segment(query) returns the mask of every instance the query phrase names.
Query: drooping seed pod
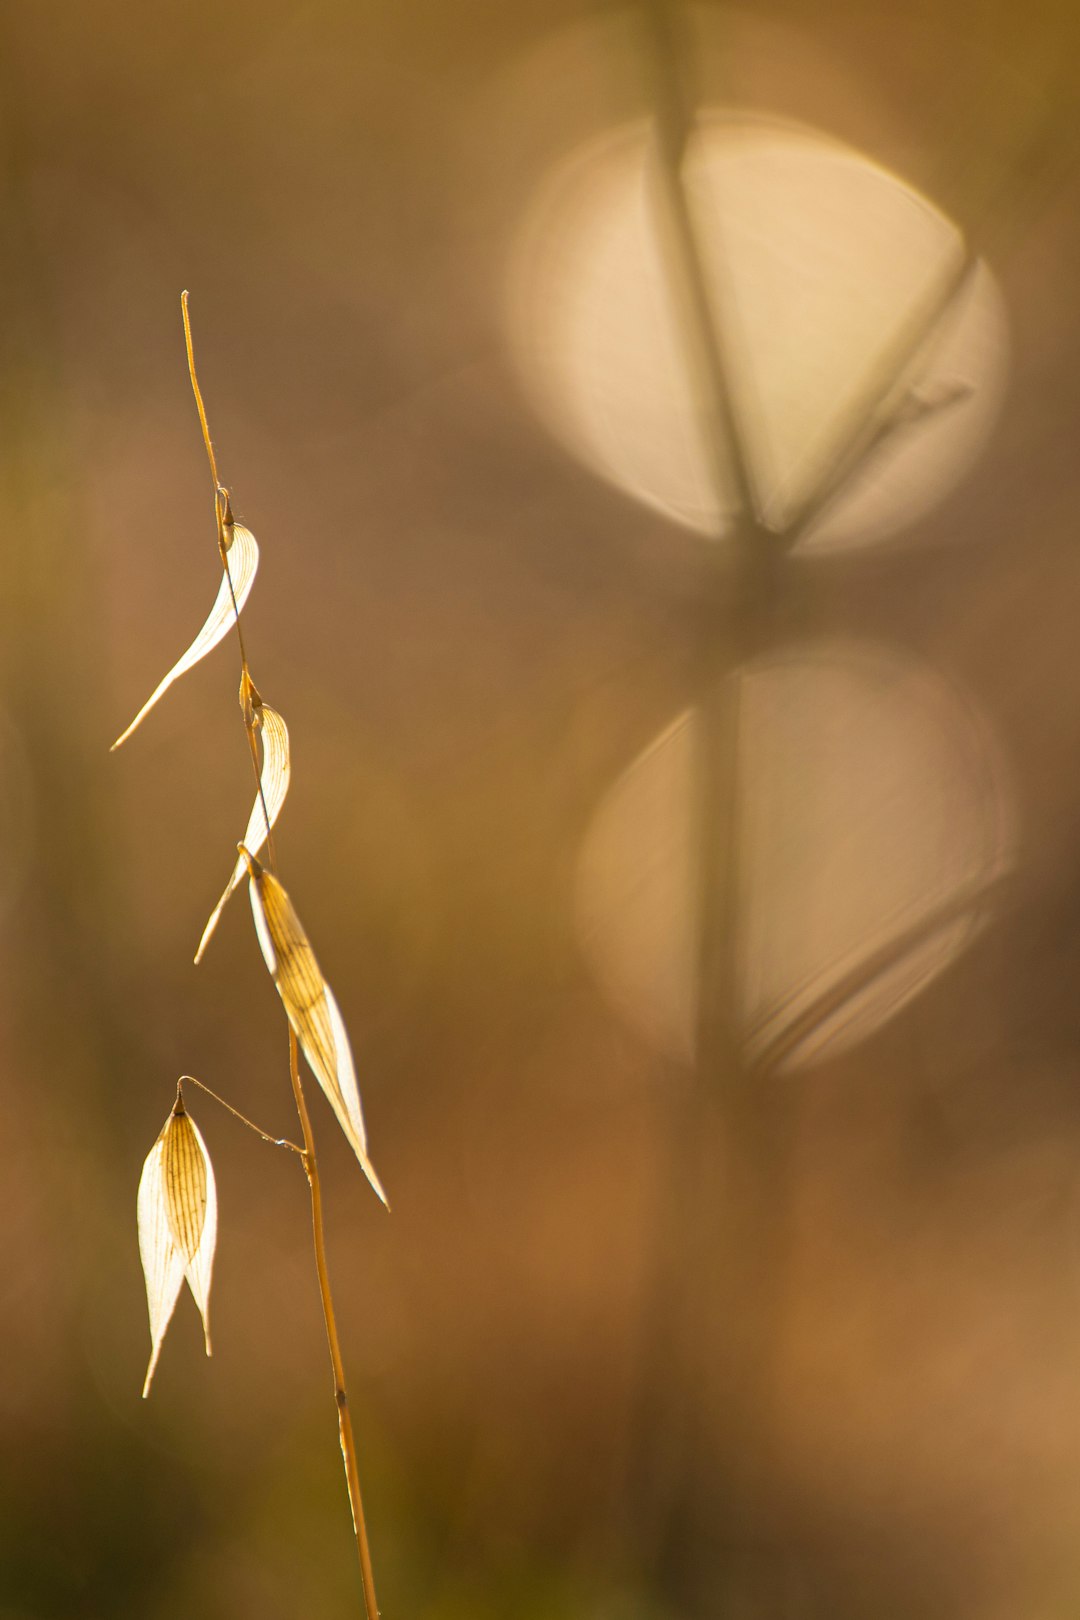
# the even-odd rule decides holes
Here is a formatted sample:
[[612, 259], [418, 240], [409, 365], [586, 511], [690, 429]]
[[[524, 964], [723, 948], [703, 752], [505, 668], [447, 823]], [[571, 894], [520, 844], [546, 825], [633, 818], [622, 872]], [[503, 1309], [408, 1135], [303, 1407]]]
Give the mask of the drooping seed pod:
[[207, 619], [195, 640], [159, 684], [131, 723], [112, 746], [113, 751], [123, 744], [173, 683], [200, 662], [231, 630], [248, 597], [257, 571], [259, 556], [257, 542], [251, 532], [242, 525], [231, 521], [231, 513], [221, 532], [225, 537], [221, 543], [223, 574], [217, 596]]
[[152, 1349], [143, 1389], [143, 1399], [148, 1395], [163, 1340], [186, 1277], [202, 1319], [207, 1356], [211, 1354], [208, 1305], [217, 1229], [217, 1197], [213, 1169], [201, 1134], [185, 1109], [179, 1082], [176, 1102], [143, 1167], [137, 1199], [138, 1235], [147, 1293]]
[[[243, 839], [243, 845], [254, 854], [258, 854], [276, 823], [288, 791], [290, 776], [290, 754], [288, 730], [282, 717], [262, 700], [246, 669], [241, 678], [240, 700], [246, 723], [260, 738], [262, 754], [259, 787]], [[196, 964], [200, 962], [226, 904], [247, 871], [244, 857], [239, 855], [228, 883], [207, 923], [194, 959]]]
[[389, 1208], [387, 1196], [367, 1154], [367, 1139], [349, 1040], [336, 1000], [318, 965], [311, 946], [289, 898], [281, 883], [241, 844], [240, 849], [248, 867], [251, 906], [262, 953], [301, 1048], [376, 1194]]

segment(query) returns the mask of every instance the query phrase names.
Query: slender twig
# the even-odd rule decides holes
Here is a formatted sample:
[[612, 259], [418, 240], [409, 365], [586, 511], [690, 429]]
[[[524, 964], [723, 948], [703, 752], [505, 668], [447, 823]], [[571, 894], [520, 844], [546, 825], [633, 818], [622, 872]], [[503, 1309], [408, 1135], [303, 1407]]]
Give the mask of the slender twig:
[[[271, 820], [263, 786], [255, 735], [257, 729], [261, 730], [261, 720], [257, 727], [256, 718], [262, 708], [262, 700], [245, 664], [242, 670], [240, 693], [240, 704], [257, 784], [257, 796], [262, 808], [266, 834], [266, 844], [270, 868], [276, 871], [276, 859]], [[232, 583], [230, 574], [230, 591]]]
[[749, 441], [734, 398], [725, 361], [725, 344], [711, 299], [685, 181], [684, 162], [693, 123], [680, 90], [676, 45], [665, 0], [645, 0], [644, 11], [650, 58], [654, 67], [656, 110], [654, 133], [660, 191], [667, 222], [668, 267], [680, 296], [677, 300], [689, 376], [697, 386], [696, 404], [703, 443], [721, 523], [729, 480], [734, 482], [738, 528], [757, 530], [761, 511]]
[[[379, 1613], [359, 1479], [357, 1454], [327, 1261], [321, 1185], [313, 1128], [300, 1075], [297, 1038], [290, 1023], [288, 1032], [290, 1080], [305, 1145], [299, 1152], [309, 1186], [316, 1269], [333, 1376], [340, 1442], [362, 1581], [366, 1620], [378, 1620]], [[189, 372], [214, 485], [220, 556], [229, 586], [241, 663], [241, 709], [259, 796], [267, 829], [267, 851], [270, 870], [277, 872], [269, 812], [263, 790], [256, 733], [255, 707], [258, 694], [251, 677], [228, 556], [230, 541], [225, 535], [233, 520], [229, 492], [220, 484], [206, 413], [196, 373], [187, 294], [182, 293], [182, 308]]]
[[[694, 1073], [672, 1104], [658, 1215], [658, 1263], [646, 1326], [647, 1360], [657, 1370], [640, 1392], [639, 1453], [630, 1470], [632, 1535], [654, 1579], [679, 1589], [686, 1574], [682, 1537], [693, 1516], [690, 1493], [702, 1459], [696, 1408], [706, 1376], [703, 1355], [706, 1289], [686, 1286], [686, 1278], [710, 1271], [701, 1247], [720, 1221], [728, 1228], [745, 1191], [732, 1175], [747, 1154], [749, 1097], [736, 1026], [739, 922], [736, 875], [739, 836], [736, 776], [740, 719], [740, 666], [758, 642], [775, 586], [771, 573], [778, 546], [763, 525], [751, 435], [730, 377], [731, 303], [713, 295], [688, 189], [685, 159], [694, 127], [694, 111], [681, 82], [679, 41], [665, 0], [641, 0], [655, 105], [650, 175], [662, 261], [693, 401], [718, 540], [728, 528], [727, 544], [710, 547], [697, 637], [691, 804], [696, 882], [701, 896], [694, 961], [696, 1000]], [[747, 1450], [742, 1416], [733, 1418], [729, 1442], [734, 1456]], [[747, 1379], [742, 1379], [731, 1410], [744, 1409]], [[725, 1176], [717, 1176], [717, 1154], [726, 1150], [730, 1165]]]
[[334, 1396], [338, 1414], [339, 1434], [361, 1571], [367, 1620], [378, 1620], [379, 1613], [359, 1479], [357, 1453], [345, 1381], [344, 1369], [327, 1265], [320, 1177], [310, 1116], [300, 1078], [296, 1035], [290, 1025], [289, 1034], [290, 1077], [305, 1144], [303, 1161], [309, 1185], [316, 1266], [334, 1382]]
[[197, 407], [204, 444], [209, 463], [214, 491], [215, 517], [217, 522], [219, 551], [228, 581], [243, 671], [249, 672], [238, 606], [228, 561], [231, 537], [227, 538], [225, 530], [232, 528], [233, 520], [229, 491], [221, 484], [202, 394], [197, 375], [189, 310], [189, 293], [185, 290], [181, 295], [182, 312], [189, 376]]
[[251, 677], [240, 619], [240, 613], [228, 558], [230, 543], [224, 535], [233, 522], [229, 492], [221, 485], [203, 398], [197, 375], [189, 310], [189, 293], [185, 290], [181, 296], [182, 312], [188, 369], [214, 488], [215, 516], [218, 528], [219, 550], [230, 593], [241, 663], [242, 708], [258, 793], [267, 830], [267, 845], [271, 869], [275, 869], [271, 822], [263, 788], [255, 731], [253, 698], [257, 698], [257, 690]]
[[887, 351], [867, 375], [854, 402], [835, 435], [833, 451], [825, 470], [801, 505], [789, 516], [781, 535], [785, 549], [793, 549], [844, 490], [848, 488], [893, 429], [907, 424], [903, 411], [904, 397], [890, 410], [889, 405], [905, 375], [921, 353], [939, 335], [946, 320], [970, 288], [980, 261], [966, 246], [899, 331]]
[[199, 416], [204, 442], [209, 460], [215, 491], [221, 487], [204, 404], [196, 373], [189, 310], [189, 294], [185, 289], [181, 295], [181, 301], [189, 374]]
[[182, 1075], [178, 1083], [178, 1087], [184, 1083], [192, 1083], [212, 1098], [263, 1140], [269, 1144], [287, 1149], [303, 1157], [305, 1150], [291, 1140], [274, 1136], [262, 1129], [225, 1099], [196, 1077], [191, 1075]]

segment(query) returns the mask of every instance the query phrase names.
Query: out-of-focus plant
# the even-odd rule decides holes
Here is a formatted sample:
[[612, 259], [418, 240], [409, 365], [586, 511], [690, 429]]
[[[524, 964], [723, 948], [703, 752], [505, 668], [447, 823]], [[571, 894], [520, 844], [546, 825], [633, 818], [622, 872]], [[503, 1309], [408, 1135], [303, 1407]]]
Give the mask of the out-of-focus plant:
[[[367, 1152], [367, 1140], [350, 1044], [338, 1006], [290, 900], [276, 873], [273, 829], [287, 794], [290, 776], [289, 736], [283, 718], [262, 700], [251, 675], [239, 618], [257, 572], [259, 554], [254, 535], [234, 518], [229, 491], [221, 483], [195, 366], [187, 292], [182, 294], [182, 309], [188, 366], [213, 482], [215, 522], [223, 577], [212, 610], [198, 635], [112, 747], [123, 744], [171, 685], [235, 629], [241, 660], [240, 706], [256, 782], [256, 799], [227, 885], [204, 930], [194, 961], [200, 962], [227, 901], [246, 875], [258, 941], [288, 1018], [288, 1069], [302, 1134], [302, 1145], [271, 1137], [191, 1075], [180, 1078], [172, 1111], [145, 1163], [138, 1194], [138, 1233], [147, 1290], [152, 1349], [142, 1395], [148, 1395], [164, 1335], [186, 1277], [202, 1317], [209, 1356], [208, 1305], [217, 1226], [217, 1201], [213, 1171], [203, 1138], [185, 1108], [182, 1086], [185, 1079], [207, 1092], [265, 1140], [297, 1153], [309, 1186], [316, 1267], [332, 1370], [340, 1438], [368, 1620], [377, 1620], [376, 1595], [360, 1488], [356, 1448], [327, 1263], [320, 1174], [313, 1131], [299, 1063], [301, 1052], [328, 1100], [373, 1189], [388, 1208], [387, 1198]], [[257, 859], [265, 845], [266, 865]]]

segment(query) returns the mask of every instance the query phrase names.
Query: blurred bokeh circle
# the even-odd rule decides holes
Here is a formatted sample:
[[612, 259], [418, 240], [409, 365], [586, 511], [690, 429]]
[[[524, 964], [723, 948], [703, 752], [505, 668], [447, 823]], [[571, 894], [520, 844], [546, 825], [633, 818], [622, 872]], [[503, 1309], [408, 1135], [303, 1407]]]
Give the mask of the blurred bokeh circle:
[[[804, 507], [832, 462], [849, 422], [864, 415], [867, 380], [889, 373], [898, 344], [934, 309], [965, 263], [961, 232], [919, 193], [865, 156], [815, 130], [747, 113], [712, 110], [700, 120], [687, 152], [685, 179], [712, 308], [767, 523], [780, 530]], [[518, 240], [509, 301], [510, 336], [527, 391], [551, 430], [597, 473], [690, 528], [712, 535], [730, 527], [732, 504], [716, 498], [664, 240], [664, 208], [649, 122], [637, 120], [581, 145], [542, 184]], [[910, 390], [907, 425], [895, 432], [800, 541], [804, 551], [856, 547], [907, 526], [954, 487], [986, 440], [1003, 395], [1007, 357], [1005, 314], [995, 280], [980, 262], [905, 369], [895, 404]]]
[[[802, 647], [760, 660], [739, 671], [735, 857], [736, 1003], [746, 1055], [753, 1062], [780, 1067], [840, 1051], [887, 1019], [952, 960], [986, 915], [990, 887], [1008, 865], [1012, 818], [996, 748], [968, 700], [908, 657], [859, 643]], [[694, 834], [702, 719], [691, 710], [680, 716], [625, 772], [600, 807], [585, 842], [579, 871], [578, 916], [582, 939], [599, 979], [622, 1013], [652, 1042], [673, 1055], [691, 1057], [698, 997], [697, 938], [703, 900]]]

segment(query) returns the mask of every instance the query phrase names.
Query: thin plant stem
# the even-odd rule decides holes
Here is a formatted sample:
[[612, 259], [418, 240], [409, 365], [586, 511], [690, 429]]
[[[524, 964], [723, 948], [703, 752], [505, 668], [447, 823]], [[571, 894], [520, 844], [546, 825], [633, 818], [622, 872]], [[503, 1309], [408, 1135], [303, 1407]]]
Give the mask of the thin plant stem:
[[185, 289], [181, 295], [182, 315], [189, 374], [214, 487], [215, 515], [218, 527], [219, 551], [229, 588], [240, 655], [243, 685], [246, 700], [243, 706], [244, 722], [251, 754], [258, 796], [262, 806], [267, 832], [267, 847], [272, 871], [275, 863], [270, 818], [263, 790], [255, 732], [251, 693], [255, 691], [247, 658], [236, 595], [228, 559], [228, 549], [224, 540], [224, 527], [232, 520], [229, 493], [221, 486], [203, 398], [197, 375], [189, 310], [189, 294]]
[[192, 1083], [217, 1102], [258, 1136], [268, 1144], [288, 1149], [303, 1157], [305, 1150], [289, 1139], [275, 1137], [261, 1128], [212, 1089], [193, 1075], [183, 1075], [178, 1082], [178, 1096], [180, 1086], [185, 1083]]
[[205, 445], [216, 492], [221, 488], [204, 404], [196, 373], [189, 310], [189, 294], [185, 289], [181, 295], [181, 301], [189, 374], [195, 398]]
[[[775, 538], [763, 527], [745, 397], [731, 379], [731, 304], [711, 294], [687, 183], [686, 156], [695, 121], [680, 79], [680, 43], [666, 0], [642, 0], [641, 12], [654, 101], [650, 175], [654, 222], [716, 515], [712, 538], [729, 544], [710, 546], [696, 641], [692, 841], [702, 899], [695, 948], [697, 994], [694, 1073], [667, 1110], [657, 1224], [656, 1268], [645, 1327], [647, 1365], [652, 1369], [640, 1392], [634, 1460], [628, 1471], [628, 1526], [644, 1568], [667, 1599], [682, 1600], [685, 1539], [694, 1520], [693, 1491], [702, 1469], [699, 1406], [707, 1379], [702, 1356], [708, 1305], [706, 1291], [685, 1281], [710, 1274], [705, 1237], [717, 1229], [717, 1152], [736, 1160], [747, 1137], [745, 1072], [736, 1033], [738, 804], [735, 785], [740, 715], [739, 665], [756, 636], [771, 579]], [[732, 1419], [727, 1439], [734, 1454], [748, 1441], [746, 1421]], [[731, 1166], [723, 1177], [725, 1221], [735, 1207]], [[741, 1400], [748, 1379], [734, 1393]]]
[[334, 1382], [334, 1396], [338, 1414], [339, 1434], [359, 1559], [367, 1620], [378, 1620], [379, 1613], [360, 1485], [356, 1446], [345, 1381], [344, 1369], [327, 1264], [320, 1177], [310, 1116], [300, 1077], [297, 1038], [290, 1025], [289, 1034], [290, 1077], [305, 1144], [302, 1158], [309, 1185], [316, 1266]]
[[229, 586], [243, 670], [250, 678], [235, 592], [227, 557], [228, 550], [223, 531], [232, 521], [229, 492], [220, 482], [208, 421], [195, 363], [189, 308], [189, 295], [186, 290], [181, 293], [182, 315], [189, 375], [199, 417], [201, 429], [214, 487], [215, 515], [218, 528], [219, 551]]
[[[248, 689], [255, 691], [241, 643], [246, 700], [242, 709], [245, 729], [257, 787], [257, 795], [262, 808], [265, 827], [268, 864], [276, 876], [276, 860], [271, 821], [262, 782], [253, 706]], [[230, 575], [230, 591], [232, 586]]]
[[[304, 1148], [296, 1148], [303, 1164], [309, 1187], [316, 1270], [333, 1376], [341, 1448], [362, 1581], [366, 1620], [378, 1620], [379, 1614], [359, 1478], [357, 1453], [327, 1262], [321, 1183], [313, 1128], [300, 1075], [297, 1037], [290, 1023], [288, 1032], [290, 1081], [303, 1135]], [[276, 861], [268, 809], [262, 785], [252, 694], [257, 695], [247, 658], [224, 532], [232, 520], [229, 493], [220, 483], [203, 399], [197, 376], [186, 290], [181, 298], [188, 368], [214, 485], [220, 554], [232, 601], [242, 672], [242, 712], [258, 793], [266, 823], [268, 863], [276, 876]], [[216, 1099], [268, 1141], [277, 1142], [212, 1092]]]
[[791, 551], [834, 501], [849, 489], [883, 441], [900, 425], [895, 404], [889, 401], [921, 355], [937, 339], [949, 317], [969, 292], [981, 261], [965, 244], [956, 256], [868, 374], [855, 401], [836, 434], [831, 461], [799, 509], [789, 516], [780, 536], [784, 548]]
[[761, 502], [755, 483], [751, 446], [725, 362], [725, 337], [707, 283], [684, 172], [685, 159], [693, 125], [680, 90], [673, 27], [665, 0], [645, 0], [643, 14], [649, 55], [653, 64], [656, 107], [654, 138], [663, 215], [658, 222], [664, 229], [667, 273], [677, 301], [686, 369], [694, 390], [698, 419], [719, 515], [716, 539], [721, 538], [726, 487], [729, 477], [735, 485], [736, 522], [743, 545], [755, 537], [760, 524]]

